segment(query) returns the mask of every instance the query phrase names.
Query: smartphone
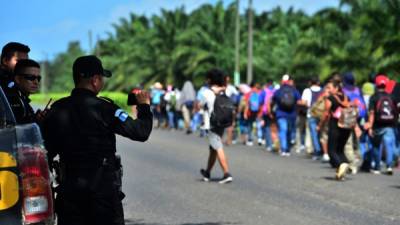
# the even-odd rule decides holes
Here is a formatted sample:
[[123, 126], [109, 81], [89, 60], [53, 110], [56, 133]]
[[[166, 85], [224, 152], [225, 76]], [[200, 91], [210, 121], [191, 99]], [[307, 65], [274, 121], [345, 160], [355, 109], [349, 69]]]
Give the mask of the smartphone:
[[48, 102], [43, 110], [43, 111], [47, 110], [50, 105], [50, 104], [52, 100], [52, 98], [50, 98]]
[[137, 100], [136, 95], [137, 94], [141, 92], [141, 89], [137, 88], [134, 88], [128, 95], [127, 105], [132, 106], [132, 105], [136, 105], [138, 104]]
[[137, 105], [137, 103], [136, 94], [132, 93], [130, 93], [129, 95], [128, 93], [128, 98], [127, 105], [131, 106], [133, 105]]

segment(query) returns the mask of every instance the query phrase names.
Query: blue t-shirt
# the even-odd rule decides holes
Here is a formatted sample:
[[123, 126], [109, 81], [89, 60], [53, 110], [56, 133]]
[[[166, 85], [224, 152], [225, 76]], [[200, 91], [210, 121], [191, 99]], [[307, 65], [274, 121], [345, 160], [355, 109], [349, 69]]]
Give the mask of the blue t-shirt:
[[[275, 104], [277, 105], [276, 114], [275, 113], [276, 118], [296, 118], [297, 115], [296, 108], [297, 101], [301, 99], [301, 97], [299, 91], [293, 87], [288, 85], [282, 85], [280, 89], [275, 92], [273, 98], [272, 98]], [[295, 101], [295, 105], [293, 108], [293, 110], [289, 111], [283, 110], [281, 104], [280, 106], [280, 101], [282, 94], [282, 88], [290, 88], [293, 92], [294, 99]]]

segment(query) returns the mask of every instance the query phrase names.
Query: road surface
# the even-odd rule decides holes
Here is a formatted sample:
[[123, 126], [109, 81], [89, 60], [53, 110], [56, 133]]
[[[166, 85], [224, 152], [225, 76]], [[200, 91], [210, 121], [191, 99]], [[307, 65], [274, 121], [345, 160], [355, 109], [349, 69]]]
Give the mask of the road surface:
[[[123, 201], [126, 221], [126, 225], [222, 225], [235, 224], [258, 225], [346, 225], [369, 225], [400, 225], [400, 170], [395, 170], [394, 176], [365, 174], [349, 175], [345, 182], [334, 181], [334, 172], [328, 165], [310, 160], [303, 154], [294, 154], [290, 157], [281, 157], [276, 154], [263, 151], [260, 146], [248, 147], [239, 144], [225, 148], [234, 182], [222, 185], [215, 182], [202, 182], [199, 169], [205, 167], [208, 154], [207, 140], [194, 135], [187, 135], [179, 131], [154, 130], [149, 141], [145, 143], [134, 142], [118, 136], [118, 151], [122, 158], [124, 169], [124, 183], [123, 190], [127, 196]], [[217, 179], [223, 176], [217, 163], [211, 177]]]

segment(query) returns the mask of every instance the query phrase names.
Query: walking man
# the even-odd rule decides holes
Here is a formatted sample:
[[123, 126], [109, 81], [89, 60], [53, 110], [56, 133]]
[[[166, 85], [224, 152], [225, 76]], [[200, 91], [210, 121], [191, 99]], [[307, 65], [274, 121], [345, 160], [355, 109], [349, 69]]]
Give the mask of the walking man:
[[[232, 182], [233, 178], [229, 172], [228, 163], [224, 152], [222, 138], [225, 128], [232, 125], [234, 114], [234, 105], [232, 101], [230, 105], [229, 103], [230, 99], [225, 94], [226, 83], [225, 80], [225, 76], [223, 72], [217, 69], [213, 69], [207, 73], [207, 81], [209, 85], [209, 89], [205, 90], [203, 94], [204, 97], [200, 104], [205, 108], [210, 117], [204, 117], [206, 118], [210, 118], [210, 128], [208, 133], [209, 145], [209, 154], [207, 168], [200, 170], [204, 181], [210, 181], [210, 173], [217, 159], [221, 167], [224, 174], [223, 178], [218, 182], [222, 184]], [[222, 116], [221, 120], [216, 118]]]

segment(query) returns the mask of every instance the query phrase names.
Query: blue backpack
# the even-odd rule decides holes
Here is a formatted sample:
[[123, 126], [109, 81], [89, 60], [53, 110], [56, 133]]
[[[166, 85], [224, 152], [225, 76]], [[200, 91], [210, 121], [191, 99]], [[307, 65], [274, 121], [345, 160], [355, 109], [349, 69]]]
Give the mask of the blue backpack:
[[251, 112], [258, 112], [260, 107], [259, 94], [255, 91], [251, 93], [249, 99], [249, 107]]
[[353, 90], [349, 90], [345, 88], [343, 88], [343, 92], [347, 95], [351, 102], [358, 106], [357, 107], [359, 112], [359, 118], [366, 118], [367, 116], [367, 108], [363, 97], [359, 88], [358, 87], [354, 87]]

